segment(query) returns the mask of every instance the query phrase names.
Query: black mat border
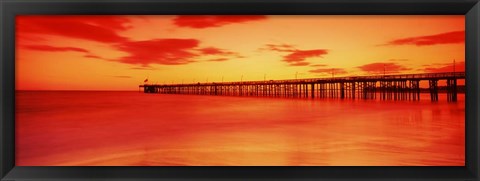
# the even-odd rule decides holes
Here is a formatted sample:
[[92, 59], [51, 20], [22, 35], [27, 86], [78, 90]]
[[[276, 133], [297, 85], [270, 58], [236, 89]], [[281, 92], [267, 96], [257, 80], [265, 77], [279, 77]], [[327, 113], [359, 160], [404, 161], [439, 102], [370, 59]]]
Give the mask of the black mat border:
[[[63, 1], [55, 0], [0, 0], [1, 19], [0, 24], [1, 32], [0, 97], [0, 179], [5, 180], [184, 180], [313, 180], [479, 180], [479, 132], [478, 115], [480, 100], [478, 95], [480, 70], [479, 64], [480, 40], [479, 33], [480, 7], [477, 0], [302, 0], [298, 1], [274, 0], [165, 0], [161, 1], [149, 0], [103, 0], [68, 0]], [[467, 77], [466, 112], [466, 167], [460, 167], [18, 167], [14, 166], [15, 151], [14, 138], [14, 125], [15, 85], [14, 16], [42, 14], [84, 14], [115, 15], [131, 14], [146, 15], [214, 14], [221, 15], [245, 14], [288, 15], [466, 15], [466, 73]]]

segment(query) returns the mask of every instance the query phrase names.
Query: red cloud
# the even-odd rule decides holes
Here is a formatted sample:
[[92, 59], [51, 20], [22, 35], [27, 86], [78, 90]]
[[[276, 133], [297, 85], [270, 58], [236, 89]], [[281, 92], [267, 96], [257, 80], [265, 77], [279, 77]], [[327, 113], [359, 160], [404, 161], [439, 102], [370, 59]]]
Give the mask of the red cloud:
[[119, 60], [124, 63], [135, 64], [140, 64], [144, 66], [151, 64], [176, 65], [181, 64], [185, 64], [189, 63], [194, 62], [193, 58], [199, 56], [191, 51], [199, 45], [199, 41], [195, 39], [153, 39], [155, 40], [139, 41], [132, 41], [123, 43], [116, 46], [120, 50], [126, 52], [130, 54], [129, 56], [123, 57]]
[[306, 61], [307, 58], [317, 57], [321, 57], [326, 54], [328, 54], [328, 50], [324, 49], [302, 50], [296, 49], [294, 46], [286, 44], [276, 45], [270, 44], [266, 44], [266, 48], [262, 48], [261, 51], [265, 49], [280, 52], [289, 52], [289, 54], [285, 55], [284, 54], [283, 61], [287, 62], [291, 66], [306, 66], [311, 64], [307, 62]]
[[237, 53], [229, 51], [228, 51], [221, 49], [212, 47], [209, 47], [205, 48], [197, 49], [204, 55], [222, 55], [224, 56], [237, 55]]
[[313, 73], [328, 74], [336, 74], [334, 75], [341, 74], [345, 74], [349, 73], [344, 69], [340, 68], [321, 68], [323, 69], [318, 69], [310, 70], [309, 72]]
[[[195, 39], [157, 39], [142, 41], [134, 41], [120, 35], [119, 32], [127, 30], [131, 28], [129, 19], [123, 16], [19, 16], [17, 19], [17, 31], [19, 40], [25, 40], [26, 38], [50, 35], [94, 41], [107, 44], [113, 48], [128, 54], [129, 55], [118, 59], [106, 59], [96, 55], [92, 54], [86, 49], [71, 47], [57, 47], [42, 45], [34, 45], [20, 46], [24, 48], [42, 51], [73, 51], [85, 53], [84, 57], [114, 61], [130, 64], [140, 65], [145, 67], [151, 64], [173, 65], [184, 64], [194, 62], [194, 58], [201, 56], [217, 56], [213, 61], [226, 61], [228, 57], [235, 56], [237, 59], [242, 57], [238, 53], [212, 47], [198, 49], [199, 41]], [[258, 19], [263, 16], [224, 16], [219, 17], [213, 16], [217, 21], [214, 26], [232, 23], [238, 23]], [[193, 16], [204, 18], [206, 16]]]
[[384, 73], [385, 70], [385, 73], [397, 73], [403, 71], [410, 70], [412, 69], [403, 66], [396, 63], [384, 63], [378, 62], [380, 63], [374, 63], [363, 65], [356, 68], [358, 68], [365, 72], [372, 73]]
[[243, 58], [243, 56], [240, 56], [238, 53], [222, 49], [213, 47], [206, 47], [208, 48], [203, 48], [197, 49], [200, 53], [201, 55], [208, 56], [216, 56], [216, 58], [208, 60], [208, 61], [219, 62], [226, 61], [230, 59], [228, 58]]
[[439, 34], [423, 36], [412, 37], [400, 39], [393, 40], [387, 43], [387, 45], [410, 45], [423, 46], [430, 45], [443, 44], [447, 44], [464, 43], [465, 39], [465, 31], [451, 31], [453, 32], [448, 32]]
[[296, 50], [289, 54], [285, 56], [283, 61], [290, 63], [295, 62], [301, 62], [305, 61], [306, 58], [317, 57], [322, 57], [322, 55], [324, 55], [328, 53], [328, 51], [323, 49], [317, 49], [315, 50]]
[[22, 48], [39, 51], [56, 52], [64, 52], [69, 51], [85, 53], [84, 57], [89, 58], [103, 59], [106, 60], [106, 59], [96, 55], [91, 54], [91, 52], [87, 50], [82, 48], [72, 47], [57, 47], [46, 45], [25, 45], [20, 47], [22, 47]]
[[281, 52], [291, 52], [297, 50], [293, 45], [285, 44], [276, 45], [272, 44], [268, 44], [267, 43], [266, 48], [262, 48], [264, 49], [276, 51]]
[[89, 53], [89, 51], [85, 49], [73, 47], [57, 47], [45, 45], [26, 45], [21, 47], [32, 50], [43, 51], [57, 52], [72, 51], [85, 53]]
[[150, 64], [175, 65], [196, 62], [192, 59], [198, 57], [205, 55], [225, 56], [209, 60], [210, 61], [227, 61], [229, 56], [234, 56], [239, 57], [237, 53], [213, 47], [198, 49], [196, 49], [200, 41], [193, 39], [154, 39], [156, 40], [138, 41], [130, 41], [111, 46], [130, 55], [117, 59], [107, 59], [93, 54], [86, 49], [74, 47], [58, 47], [46, 45], [27, 45], [21, 46], [22, 48], [40, 51], [59, 52], [71, 51], [84, 53], [84, 58], [92, 58], [138, 65], [139, 64], [146, 68]]
[[226, 61], [229, 59], [227, 58], [219, 58], [215, 59], [212, 59], [208, 61], [212, 61], [219, 62]]
[[[431, 73], [448, 72], [452, 72], [454, 71], [454, 67], [451, 63], [450, 65], [447, 65], [439, 67], [430, 67], [423, 69], [426, 72]], [[463, 61], [461, 62], [456, 62], [455, 65], [455, 72], [465, 72], [465, 62]], [[431, 65], [434, 66], [436, 65]]]
[[288, 65], [293, 66], [306, 66], [311, 64], [308, 62], [298, 62], [296, 63], [291, 63]]
[[266, 19], [266, 16], [260, 15], [251, 15], [247, 16], [241, 15], [243, 16], [235, 15], [224, 15], [220, 16], [206, 15], [183, 15], [181, 16], [177, 16], [177, 17], [173, 19], [174, 24], [180, 27], [198, 28], [199, 29], [203, 28], [218, 27], [230, 24], [237, 23], [242, 23], [250, 21], [255, 21], [262, 20]]
[[102, 57], [96, 55], [88, 54], [84, 56], [84, 57], [88, 58], [93, 58], [98, 59], [109, 60]]
[[328, 65], [324, 64], [317, 64], [313, 65], [309, 65], [312, 67], [325, 67]]
[[128, 24], [129, 20], [121, 16], [47, 16], [17, 16], [16, 22], [17, 32], [20, 34], [31, 34], [54, 35], [100, 42], [107, 43], [113, 43], [124, 42], [128, 40], [127, 38], [119, 35], [118, 32], [131, 28], [125, 24]]

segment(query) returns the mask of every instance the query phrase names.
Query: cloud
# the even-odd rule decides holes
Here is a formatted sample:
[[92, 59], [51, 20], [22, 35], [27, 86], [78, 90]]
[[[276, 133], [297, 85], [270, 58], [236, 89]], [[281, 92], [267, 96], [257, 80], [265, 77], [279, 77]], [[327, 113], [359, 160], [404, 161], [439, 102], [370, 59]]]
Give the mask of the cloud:
[[260, 15], [247, 15], [249, 16], [241, 15], [223, 15], [219, 16], [209, 15], [181, 15], [173, 19], [173, 23], [178, 26], [180, 27], [197, 28], [197, 29], [217, 27], [226, 26], [224, 25], [239, 23], [243, 23], [251, 21], [257, 21], [266, 19], [266, 16]]
[[58, 47], [46, 45], [22, 45], [21, 48], [38, 51], [55, 52], [70, 52], [68, 51], [74, 52], [78, 52], [86, 54], [82, 57], [88, 58], [91, 58], [107, 60], [107, 59], [104, 58], [93, 54], [89, 51], [85, 49], [81, 48], [73, 47]]
[[40, 42], [45, 43], [45, 42], [47, 39], [41, 35], [37, 34], [27, 34], [23, 33], [23, 34], [18, 31], [17, 30], [16, 40], [16, 44], [21, 45], [23, 45], [25, 43], [29, 43], [33, 42], [35, 43]]
[[242, 56], [238, 53], [214, 47], [208, 47], [204, 48], [197, 49], [197, 51], [203, 56], [213, 56], [217, 58], [210, 59], [207, 61], [216, 62], [221, 62], [226, 61], [232, 58], [244, 58], [244, 56]]
[[125, 52], [130, 55], [123, 57], [118, 60], [121, 62], [131, 64], [139, 64], [145, 66], [151, 64], [174, 65], [185, 64], [193, 62], [196, 62], [192, 59], [199, 56], [199, 55], [191, 51], [195, 48], [197, 48], [199, 44], [199, 40], [193, 39], [152, 39], [154, 40], [138, 41], [133, 41], [125, 42], [116, 46], [120, 50]]
[[108, 59], [95, 55], [89, 54], [83, 56], [86, 58], [90, 58], [99, 59], [108, 60]]
[[212, 56], [216, 57], [207, 61], [214, 61], [218, 62], [222, 61], [226, 61], [230, 58], [239, 58], [238, 53], [214, 47], [199, 48], [200, 41], [196, 39], [152, 39], [154, 40], [138, 41], [131, 41], [125, 42], [116, 46], [118, 50], [123, 51], [130, 54], [117, 60], [123, 63], [134, 64], [138, 64], [143, 66], [147, 66], [151, 64], [172, 65], [178, 65], [192, 63], [197, 61], [196, 58], [200, 58], [203, 56]]
[[289, 54], [285, 56], [284, 57], [283, 61], [290, 63], [295, 62], [297, 62], [296, 63], [305, 61], [305, 59], [313, 57], [321, 57], [326, 54], [328, 53], [328, 51], [323, 49], [317, 49], [313, 50], [296, 50]]
[[57, 52], [61, 52], [72, 51], [76, 52], [89, 53], [89, 51], [85, 49], [81, 48], [73, 47], [57, 47], [46, 45], [23, 45], [22, 48], [39, 51]]
[[[431, 67], [427, 67], [422, 70], [429, 73], [450, 72], [453, 72], [454, 66], [453, 64], [444, 64], [443, 66], [439, 66], [439, 64], [432, 64]], [[455, 65], [455, 72], [464, 72], [465, 70], [465, 61], [460, 61], [462, 62], [456, 62]]]
[[[29, 45], [25, 46], [21, 45], [24, 48], [41, 51], [59, 52], [62, 51], [72, 51], [85, 53], [84, 58], [100, 59], [135, 65], [140, 65], [147, 68], [149, 64], [172, 65], [177, 65], [195, 62], [197, 57], [206, 56], [213, 56], [213, 61], [225, 61], [229, 58], [243, 58], [238, 53], [214, 47], [199, 47], [200, 41], [195, 39], [177, 39], [173, 38], [167, 39], [153, 39], [141, 41], [135, 41], [121, 35], [118, 33], [132, 28], [130, 24], [130, 19], [124, 16], [22, 16], [17, 17], [17, 26], [20, 40], [26, 40], [33, 41], [32, 37], [50, 35], [93, 41], [105, 44], [113, 49], [126, 53], [126, 56], [115, 59], [108, 59], [93, 54], [87, 49], [72, 47], [58, 47], [43, 45]], [[230, 23], [237, 23], [257, 19], [263, 16], [240, 16], [236, 17], [216, 18], [219, 20], [214, 25], [222, 25]], [[40, 44], [37, 40], [36, 44]]]
[[291, 66], [306, 66], [311, 64], [305, 60], [308, 58], [319, 57], [324, 57], [322, 56], [328, 54], [328, 50], [324, 49], [301, 50], [295, 48], [293, 45], [285, 44], [276, 45], [272, 44], [266, 44], [266, 48], [261, 48], [261, 50], [268, 50], [280, 52], [285, 52], [289, 53], [284, 55], [282, 61], [286, 62]]
[[54, 16], [56, 17], [48, 16], [18, 16], [16, 20], [17, 26], [17, 32], [20, 34], [34, 34], [51, 35], [67, 37], [106, 43], [115, 43], [128, 41], [128, 39], [118, 34], [118, 32], [130, 29], [131, 27], [127, 25], [130, 21], [126, 17], [120, 16]]
[[329, 65], [324, 64], [316, 64], [314, 65], [309, 65], [312, 67], [325, 67]]
[[404, 66], [400, 65], [396, 63], [388, 63], [382, 62], [379, 62], [375, 63], [367, 64], [360, 66], [356, 67], [363, 71], [369, 73], [384, 73], [385, 70], [385, 73], [398, 73], [402, 71], [411, 70], [411, 69]]
[[197, 50], [203, 55], [212, 55], [229, 56], [239, 56], [238, 53], [229, 51], [226, 50], [213, 47], [206, 47], [208, 48], [202, 48]]
[[324, 74], [330, 74], [330, 76], [333, 72], [335, 75], [347, 74], [348, 73], [345, 69], [339, 68], [322, 68], [318, 69], [310, 70], [309, 72], [313, 73]]
[[295, 63], [291, 63], [288, 65], [293, 66], [306, 66], [311, 64], [308, 62], [297, 62]]
[[229, 59], [227, 58], [219, 58], [215, 59], [211, 59], [207, 61], [210, 61], [219, 62], [226, 61]]
[[266, 47], [265, 48], [261, 48], [261, 50], [269, 50], [281, 52], [292, 52], [296, 50], [297, 50], [293, 45], [285, 44], [276, 45], [274, 44], [266, 44]]
[[465, 31], [451, 31], [453, 32], [448, 32], [439, 34], [422, 36], [411, 37], [392, 40], [385, 45], [409, 45], [424, 46], [442, 44], [449, 44], [464, 43], [465, 39]]
[[137, 41], [129, 41], [118, 44], [110, 45], [114, 48], [120, 51], [127, 53], [129, 55], [116, 59], [109, 59], [96, 55], [92, 54], [89, 50], [75, 47], [58, 47], [46, 45], [23, 45], [21, 48], [39, 51], [58, 52], [64, 52], [71, 51], [84, 53], [83, 57], [87, 58], [100, 59], [110, 61], [114, 61], [129, 64], [140, 65], [144, 68], [149, 66], [150, 64], [173, 65], [187, 64], [189, 63], [196, 62], [195, 59], [204, 56], [214, 56], [214, 58], [207, 61], [214, 61], [218, 62], [222, 61], [226, 61], [230, 58], [237, 58], [241, 57], [237, 53], [214, 47], [201, 48], [197, 48], [200, 42], [195, 39], [153, 39], [155, 40]]

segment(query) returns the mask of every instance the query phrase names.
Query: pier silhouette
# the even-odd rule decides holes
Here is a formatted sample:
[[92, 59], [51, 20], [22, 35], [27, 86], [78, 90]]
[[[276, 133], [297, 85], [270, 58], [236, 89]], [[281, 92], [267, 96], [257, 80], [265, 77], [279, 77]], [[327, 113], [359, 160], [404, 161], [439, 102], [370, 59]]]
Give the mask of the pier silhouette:
[[461, 79], [465, 80], [465, 72], [444, 72], [442, 73], [405, 74], [389, 75], [367, 76], [356, 76], [323, 78], [275, 80], [228, 82], [194, 83], [188, 84], [147, 84], [139, 85], [139, 89], [143, 88], [143, 93], [180, 94], [213, 95], [218, 96], [222, 95], [231, 96], [251, 96], [274, 97], [301, 98], [329, 98], [352, 99], [371, 99], [392, 100], [420, 100], [420, 81], [428, 81], [428, 89], [431, 101], [438, 101], [440, 87], [438, 85], [438, 81], [447, 81], [445, 87], [448, 102], [456, 102], [458, 89], [457, 80]]

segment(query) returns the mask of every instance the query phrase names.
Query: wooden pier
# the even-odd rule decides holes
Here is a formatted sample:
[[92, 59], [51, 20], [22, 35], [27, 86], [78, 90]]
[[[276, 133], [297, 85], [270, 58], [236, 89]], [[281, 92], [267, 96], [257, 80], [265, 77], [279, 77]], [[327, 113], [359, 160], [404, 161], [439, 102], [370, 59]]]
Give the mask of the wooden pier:
[[284, 80], [252, 81], [199, 83], [193, 84], [147, 84], [139, 85], [139, 88], [143, 88], [143, 93], [180, 94], [213, 95], [217, 96], [221, 95], [232, 96], [252, 96], [275, 97], [302, 98], [324, 98], [355, 99], [407, 100], [420, 100], [420, 81], [428, 81], [428, 89], [431, 101], [438, 101], [439, 93], [438, 81], [446, 81], [446, 89], [447, 101], [452, 102], [457, 101], [457, 80], [461, 79], [465, 80], [465, 72], [447, 72], [443, 73], [406, 74], [396, 75], [366, 76], [358, 76], [327, 78], [300, 79]]

